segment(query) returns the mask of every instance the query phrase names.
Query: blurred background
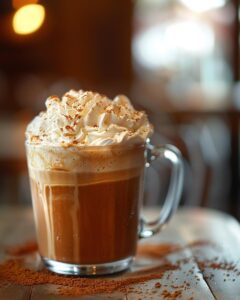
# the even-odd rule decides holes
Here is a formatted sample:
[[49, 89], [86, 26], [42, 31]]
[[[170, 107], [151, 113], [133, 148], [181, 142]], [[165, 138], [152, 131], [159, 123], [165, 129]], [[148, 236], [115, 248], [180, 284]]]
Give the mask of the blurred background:
[[[115, 1], [109, 0], [93, 1], [90, 6], [88, 0], [54, 0], [50, 1], [24, 0], [0, 0], [0, 142], [0, 203], [30, 203], [30, 195], [24, 150], [24, 133], [26, 125], [36, 113], [44, 109], [45, 99], [50, 95], [61, 95], [70, 88], [96, 90], [111, 97], [119, 93], [128, 95], [136, 107], [146, 110], [155, 128], [153, 142], [160, 144], [172, 143], [181, 149], [184, 156], [185, 172], [184, 191], [180, 205], [209, 207], [220, 209], [240, 218], [239, 183], [239, 111], [240, 107], [239, 60], [239, 23], [240, 13], [238, 0], [127, 0]], [[166, 192], [169, 172], [168, 167], [162, 164], [160, 170], [148, 169], [148, 177], [146, 185], [146, 204], [151, 205], [158, 205]]]

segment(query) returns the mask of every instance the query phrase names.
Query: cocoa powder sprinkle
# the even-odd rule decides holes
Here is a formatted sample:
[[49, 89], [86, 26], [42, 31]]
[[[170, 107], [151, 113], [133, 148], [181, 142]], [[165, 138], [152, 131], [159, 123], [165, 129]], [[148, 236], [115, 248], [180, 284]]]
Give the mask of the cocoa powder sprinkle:
[[[43, 284], [52, 284], [57, 285], [57, 293], [63, 295], [69, 296], [101, 294], [101, 293], [108, 294], [118, 291], [125, 293], [129, 291], [143, 296], [141, 289], [134, 285], [139, 284], [143, 285], [152, 279], [157, 280], [152, 289], [144, 288], [144, 294], [154, 295], [158, 295], [165, 299], [173, 300], [183, 297], [183, 291], [191, 289], [191, 284], [185, 279], [180, 285], [173, 281], [180, 279], [172, 277], [174, 270], [181, 269], [183, 265], [188, 263], [192, 258], [181, 259], [174, 264], [170, 263], [165, 257], [174, 252], [181, 251], [188, 247], [204, 247], [210, 245], [207, 241], [197, 241], [183, 247], [175, 244], [145, 244], [139, 245], [138, 255], [151, 257], [154, 259], [161, 259], [155, 265], [140, 271], [131, 272], [109, 278], [105, 277], [86, 278], [58, 275], [43, 268], [35, 271], [25, 262], [35, 258], [34, 254], [37, 250], [37, 245], [35, 241], [29, 241], [24, 244], [18, 246], [6, 247], [6, 253], [12, 257], [0, 264], [0, 286], [8, 284], [16, 284], [24, 286], [29, 286]], [[235, 278], [230, 278], [230, 273], [237, 277], [240, 273], [238, 266], [232, 262], [221, 261], [217, 256], [212, 259], [200, 260], [195, 256], [194, 259], [202, 273], [206, 270], [223, 270], [226, 272], [223, 279], [224, 283], [227, 279], [235, 282]], [[182, 273], [188, 276], [197, 283], [201, 280], [194, 273], [194, 267]], [[164, 280], [168, 279], [168, 284], [161, 285], [161, 280], [164, 275]], [[207, 278], [212, 279], [215, 275], [210, 273]], [[194, 299], [191, 296], [189, 300]]]
[[161, 288], [161, 284], [158, 282], [156, 283], [155, 284], [155, 288]]
[[59, 275], [52, 273], [45, 269], [37, 271], [26, 268], [24, 264], [24, 260], [20, 258], [16, 258], [14, 259], [10, 259], [1, 264], [0, 273], [0, 280], [10, 282], [16, 284], [27, 286], [43, 284], [54, 284], [59, 285], [58, 292], [64, 295], [87, 295], [101, 293], [111, 293], [116, 290], [120, 291], [128, 286], [139, 283], [142, 283], [152, 279], [160, 279], [166, 271], [176, 270], [177, 266], [169, 264], [160, 266], [158, 271], [152, 273], [150, 270], [149, 274], [141, 275], [127, 275], [126, 277], [113, 279], [93, 278], [84, 278], [69, 276], [68, 277]]
[[24, 244], [23, 244], [16, 246], [10, 246], [6, 247], [6, 248], [5, 252], [9, 255], [11, 255], [16, 256], [29, 254], [34, 252], [38, 250], [38, 247], [36, 241], [28, 241]]

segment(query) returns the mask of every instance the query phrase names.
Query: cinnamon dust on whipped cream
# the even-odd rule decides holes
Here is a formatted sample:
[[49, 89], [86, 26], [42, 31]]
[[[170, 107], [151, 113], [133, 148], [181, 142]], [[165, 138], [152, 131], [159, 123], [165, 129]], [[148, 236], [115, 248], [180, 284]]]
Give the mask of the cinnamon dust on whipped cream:
[[56, 146], [97, 146], [127, 144], [141, 144], [145, 142], [148, 137], [152, 134], [153, 130], [152, 126], [149, 122], [145, 112], [135, 110], [127, 97], [122, 95], [118, 95], [112, 100], [103, 95], [89, 91], [76, 90], [70, 90], [62, 96], [62, 99], [56, 96], [49, 97], [46, 101], [46, 111], [40, 113], [27, 127], [26, 136], [27, 143]]

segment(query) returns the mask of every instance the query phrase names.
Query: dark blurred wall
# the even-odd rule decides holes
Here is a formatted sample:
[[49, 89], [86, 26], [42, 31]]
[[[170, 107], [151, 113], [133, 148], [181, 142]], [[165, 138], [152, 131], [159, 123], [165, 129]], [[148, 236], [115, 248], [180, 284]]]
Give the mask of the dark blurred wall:
[[128, 0], [117, 1], [103, 0], [92, 3], [86, 0], [77, 0], [67, 1], [63, 0], [39, 1], [46, 8], [46, 18], [43, 25], [37, 32], [24, 36], [18, 35], [13, 32], [11, 20], [14, 12], [11, 2], [3, 0], [0, 4], [0, 73], [4, 78], [7, 86], [4, 97], [4, 101], [0, 101], [0, 110], [11, 110], [23, 108], [16, 98], [16, 87], [21, 79], [27, 74], [33, 74], [48, 82], [63, 78], [73, 78], [81, 88], [97, 90], [110, 95], [121, 92], [128, 92], [132, 78], [131, 55], [131, 35], [133, 7], [132, 1]]
[[117, 86], [119, 90], [129, 86], [131, 78], [131, 41], [132, 1], [127, 0], [119, 1], [106, 0], [96, 1], [91, 5], [89, 1], [85, 0], [79, 1], [72, 1], [73, 5], [69, 5], [69, 1], [58, 1], [58, 8], [56, 14], [58, 21], [58, 38], [56, 44], [56, 51], [58, 70], [62, 73], [71, 75], [77, 78], [86, 86], [90, 88], [95, 85], [100, 86], [112, 85]]
[[30, 194], [27, 175], [24, 145], [24, 132], [27, 124], [34, 115], [44, 108], [44, 102], [49, 95], [56, 94], [60, 96], [70, 88], [95, 90], [110, 96], [120, 93], [129, 94], [132, 78], [131, 51], [131, 41], [133, 2], [129, 0], [114, 1], [110, 0], [91, 1], [83, 0], [75, 0], [69, 1], [63, 0], [39, 1], [37, 2], [45, 7], [46, 17], [40, 29], [33, 33], [26, 35], [18, 35], [13, 31], [12, 22], [15, 11], [12, 0], [0, 0], [0, 137], [3, 142], [0, 147], [0, 168], [2, 172], [0, 180], [1, 189], [0, 194], [0, 203], [30, 202]]

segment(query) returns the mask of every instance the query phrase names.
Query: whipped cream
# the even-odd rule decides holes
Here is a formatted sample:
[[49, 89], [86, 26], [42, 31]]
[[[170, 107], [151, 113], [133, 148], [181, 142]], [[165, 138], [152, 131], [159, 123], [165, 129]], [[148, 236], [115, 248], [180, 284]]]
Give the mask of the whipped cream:
[[153, 130], [152, 126], [149, 122], [145, 112], [135, 110], [126, 96], [119, 95], [112, 100], [104, 96], [97, 93], [71, 90], [63, 95], [62, 100], [55, 96], [49, 97], [46, 101], [46, 111], [42, 112], [34, 118], [27, 128], [26, 133], [26, 137], [27, 143], [34, 144], [61, 146], [98, 146], [124, 144], [140, 144], [145, 142], [148, 137], [152, 134]]

